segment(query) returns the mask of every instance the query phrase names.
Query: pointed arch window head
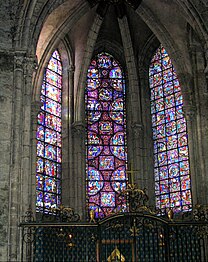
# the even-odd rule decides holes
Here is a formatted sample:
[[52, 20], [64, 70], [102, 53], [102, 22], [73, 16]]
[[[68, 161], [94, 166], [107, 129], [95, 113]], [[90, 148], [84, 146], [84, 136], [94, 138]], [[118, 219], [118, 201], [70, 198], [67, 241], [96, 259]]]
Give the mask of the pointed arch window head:
[[120, 65], [112, 56], [106, 53], [100, 53], [92, 60], [88, 70], [87, 85], [85, 94], [87, 127], [86, 154], [86, 170], [87, 192], [87, 204], [89, 211], [94, 209], [96, 217], [104, 217], [117, 211], [127, 211], [127, 206], [126, 199], [118, 194], [126, 188], [127, 178], [126, 172], [127, 166], [126, 124], [125, 95], [125, 83], [124, 74]]
[[62, 66], [59, 53], [56, 49], [52, 55], [45, 70], [41, 90], [40, 100], [43, 104], [37, 120], [37, 131], [36, 135], [37, 141], [37, 150], [36, 173], [36, 211], [48, 212], [51, 207], [56, 207], [60, 205], [61, 197], [61, 160], [62, 162], [61, 151], [62, 141], [61, 136], [62, 124], [61, 117], [62, 113], [61, 109], [62, 95]]
[[154, 146], [154, 165], [155, 183], [156, 207], [164, 211], [167, 209], [172, 208], [175, 212], [186, 211], [190, 209], [192, 204], [191, 191], [190, 169], [189, 164], [188, 139], [186, 122], [183, 111], [183, 99], [179, 82], [177, 75], [170, 58], [165, 48], [161, 45], [155, 53], [151, 61], [149, 71], [151, 98], [151, 107], [152, 123]]

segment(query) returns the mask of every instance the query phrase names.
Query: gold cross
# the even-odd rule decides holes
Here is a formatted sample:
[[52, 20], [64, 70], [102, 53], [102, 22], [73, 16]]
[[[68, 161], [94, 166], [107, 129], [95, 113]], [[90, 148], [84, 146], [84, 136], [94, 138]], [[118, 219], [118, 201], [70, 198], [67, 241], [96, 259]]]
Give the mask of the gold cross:
[[[134, 170], [130, 167], [132, 166], [130, 162], [129, 164], [130, 170], [127, 170], [126, 173], [131, 175], [128, 176], [129, 180], [130, 185], [131, 184], [134, 184], [134, 173], [140, 171], [138, 170]], [[141, 178], [137, 178], [137, 180], [147, 180], [149, 179]]]
[[130, 184], [134, 184], [134, 172], [140, 171], [138, 170], [134, 170], [131, 168], [131, 164], [129, 164], [130, 170], [128, 171], [127, 169], [126, 173], [131, 175], [128, 176]]

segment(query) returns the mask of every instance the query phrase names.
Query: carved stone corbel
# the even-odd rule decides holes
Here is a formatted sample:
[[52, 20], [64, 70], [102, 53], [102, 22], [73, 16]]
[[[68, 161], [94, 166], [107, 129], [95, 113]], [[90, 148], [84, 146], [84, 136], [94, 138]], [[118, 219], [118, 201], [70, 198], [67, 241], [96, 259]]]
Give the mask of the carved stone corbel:
[[18, 70], [23, 72], [24, 70], [24, 62], [25, 58], [24, 54], [20, 53], [19, 55], [19, 53], [15, 55], [14, 58], [14, 71], [17, 71]]
[[143, 131], [143, 125], [139, 123], [133, 123], [131, 126], [131, 128], [133, 132], [134, 136], [141, 136]]
[[78, 122], [74, 122], [72, 125], [72, 130], [74, 135], [79, 137], [79, 136], [83, 137], [85, 134], [85, 128], [86, 130], [85, 125], [86, 124], [80, 121], [76, 121]]

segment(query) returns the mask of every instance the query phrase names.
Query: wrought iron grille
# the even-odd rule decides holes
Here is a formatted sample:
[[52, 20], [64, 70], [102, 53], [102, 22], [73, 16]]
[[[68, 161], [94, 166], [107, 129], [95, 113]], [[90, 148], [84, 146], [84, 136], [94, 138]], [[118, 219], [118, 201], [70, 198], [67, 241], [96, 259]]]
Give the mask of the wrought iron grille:
[[96, 222], [92, 220], [91, 223], [71, 222], [50, 220], [52, 221], [38, 223], [30, 219], [21, 224], [22, 230], [22, 261], [46, 262], [55, 261], [92, 262], [108, 262], [112, 261], [139, 262], [182, 262], [204, 262], [208, 261], [208, 224], [207, 219], [200, 215], [200, 212], [194, 214], [195, 221], [185, 217], [179, 220], [174, 219], [170, 216], [163, 217], [146, 211], [142, 212], [136, 212], [114, 215]]

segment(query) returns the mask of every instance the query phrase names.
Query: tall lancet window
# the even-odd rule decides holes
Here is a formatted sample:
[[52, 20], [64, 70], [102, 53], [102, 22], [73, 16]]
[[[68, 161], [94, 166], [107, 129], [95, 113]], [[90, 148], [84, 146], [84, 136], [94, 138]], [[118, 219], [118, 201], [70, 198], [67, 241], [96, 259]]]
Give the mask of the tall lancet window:
[[36, 211], [48, 212], [51, 207], [56, 207], [60, 204], [61, 198], [60, 186], [61, 180], [61, 131], [62, 126], [61, 123], [61, 115], [62, 71], [62, 67], [59, 53], [56, 49], [52, 55], [45, 70], [44, 77], [41, 89], [40, 101], [44, 103], [38, 116], [37, 139], [37, 156], [36, 169], [37, 173], [36, 178]]
[[91, 62], [88, 71], [86, 93], [85, 92], [87, 128], [86, 153], [86, 164], [87, 204], [89, 210], [94, 210], [96, 217], [104, 217], [117, 211], [123, 212], [127, 210], [127, 204], [125, 198], [118, 194], [126, 188], [127, 178], [126, 172], [127, 166], [126, 124], [125, 95], [125, 83], [124, 74], [120, 65], [112, 56], [106, 53], [100, 53]]
[[155, 182], [156, 206], [164, 211], [170, 208], [175, 212], [185, 211], [191, 209], [191, 194], [190, 171], [189, 164], [188, 141], [186, 121], [184, 117], [183, 108], [183, 99], [179, 82], [176, 72], [172, 64], [171, 60], [163, 46], [161, 45], [157, 50], [151, 61], [149, 72], [151, 93], [151, 107], [154, 147], [154, 164]]

